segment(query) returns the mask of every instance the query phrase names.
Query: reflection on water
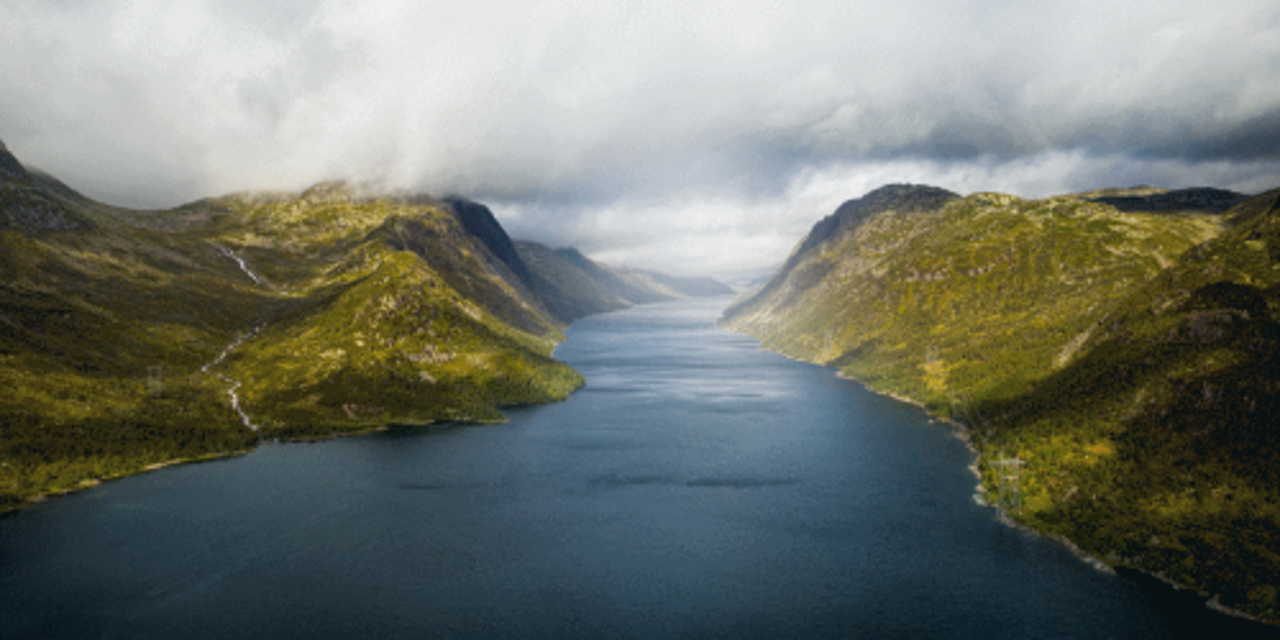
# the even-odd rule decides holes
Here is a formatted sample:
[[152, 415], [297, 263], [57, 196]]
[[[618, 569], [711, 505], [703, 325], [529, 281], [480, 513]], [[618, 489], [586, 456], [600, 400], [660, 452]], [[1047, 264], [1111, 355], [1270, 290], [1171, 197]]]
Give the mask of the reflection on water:
[[1199, 610], [1166, 607], [1157, 593], [1091, 570], [1056, 544], [1003, 527], [970, 499], [974, 483], [964, 448], [912, 407], [868, 394], [824, 370], [763, 352], [749, 339], [714, 329], [721, 300], [648, 306], [576, 323], [556, 355], [582, 371], [589, 385], [566, 402], [511, 411], [508, 424], [467, 428], [409, 428], [314, 444], [266, 445], [247, 457], [130, 478], [0, 521], [0, 638], [564, 637], [1169, 637], [1201, 620]]

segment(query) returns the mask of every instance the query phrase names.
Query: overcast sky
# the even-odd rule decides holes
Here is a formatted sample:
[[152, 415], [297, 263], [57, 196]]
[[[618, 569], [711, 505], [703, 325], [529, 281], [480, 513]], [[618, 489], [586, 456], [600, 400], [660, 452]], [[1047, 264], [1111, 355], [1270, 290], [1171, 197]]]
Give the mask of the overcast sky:
[[1275, 0], [1152, 1], [802, 1], [507, 2], [195, 2], [6, 0], [0, 7], [0, 138], [25, 164], [46, 170], [88, 194], [121, 206], [159, 207], [245, 189], [301, 189], [320, 180], [342, 178], [443, 195], [460, 194], [489, 204], [514, 237], [575, 246], [608, 263], [725, 276], [777, 265], [812, 224], [845, 200], [890, 182], [929, 183], [964, 193], [995, 190], [1031, 197], [1109, 186], [1215, 186], [1253, 193], [1280, 185], [1280, 3]]

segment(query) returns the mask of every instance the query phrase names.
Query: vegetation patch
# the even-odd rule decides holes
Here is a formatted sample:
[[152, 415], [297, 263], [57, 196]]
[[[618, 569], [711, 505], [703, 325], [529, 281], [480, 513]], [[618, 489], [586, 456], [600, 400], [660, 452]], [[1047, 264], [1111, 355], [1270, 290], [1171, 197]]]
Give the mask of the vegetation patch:
[[1049, 533], [1065, 536], [1106, 563], [1140, 568], [1218, 597], [1220, 603], [1271, 621], [1280, 620], [1280, 555], [1280, 432], [1276, 428], [1280, 377], [1280, 216], [1277, 191], [1249, 199], [1216, 191], [1099, 193], [1026, 201], [996, 193], [938, 199], [936, 190], [898, 186], [862, 198], [856, 219], [821, 222], [768, 286], [729, 309], [723, 325], [759, 338], [767, 349], [832, 366], [878, 390], [919, 401], [932, 411], [964, 424], [977, 451], [983, 493], [1015, 519]]
[[25, 173], [15, 159], [0, 185], [0, 393], [0, 510], [165, 464], [231, 454], [249, 449], [262, 437], [313, 438], [397, 424], [501, 420], [500, 407], [561, 400], [584, 382], [579, 374], [549, 356], [563, 335], [541, 300], [467, 227], [452, 206], [430, 198], [368, 197], [338, 183], [323, 184], [299, 194], [242, 194], [201, 201], [163, 212], [126, 211], [93, 202], [47, 176]]

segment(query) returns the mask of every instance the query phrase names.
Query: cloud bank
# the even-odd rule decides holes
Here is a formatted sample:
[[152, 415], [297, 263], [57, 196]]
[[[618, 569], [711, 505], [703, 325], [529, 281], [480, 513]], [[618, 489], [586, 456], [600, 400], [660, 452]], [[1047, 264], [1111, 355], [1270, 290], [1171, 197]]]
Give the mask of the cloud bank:
[[1069, 2], [936, 1], [779, 3], [775, 1], [603, 3], [569, 1], [441, 3], [395, 2], [18, 2], [0, 6], [0, 138], [22, 159], [103, 200], [133, 206], [169, 206], [200, 197], [244, 189], [302, 188], [323, 179], [343, 178], [442, 194], [458, 193], [490, 203], [515, 236], [578, 246], [604, 261], [693, 273], [735, 274], [779, 263], [809, 226], [840, 203], [887, 182], [923, 182], [959, 191], [1000, 190], [1027, 196], [1141, 183], [1170, 187], [1208, 185], [1254, 192], [1280, 183], [1280, 7], [1271, 1]]

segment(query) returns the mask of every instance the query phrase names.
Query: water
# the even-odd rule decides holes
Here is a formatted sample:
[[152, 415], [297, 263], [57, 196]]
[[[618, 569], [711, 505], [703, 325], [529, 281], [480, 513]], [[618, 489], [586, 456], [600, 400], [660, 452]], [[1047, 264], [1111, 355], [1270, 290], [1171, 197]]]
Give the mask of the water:
[[509, 422], [499, 426], [414, 428], [311, 444], [268, 444], [241, 458], [169, 469], [116, 482], [0, 520], [0, 638], [568, 637], [923, 637], [1043, 638], [1170, 637], [1208, 621], [1221, 629], [1231, 621], [1171, 602], [1165, 594], [1095, 571], [1052, 542], [1004, 527], [974, 501], [969, 452], [917, 409], [866, 392], [826, 370], [761, 351], [753, 340], [714, 329], [720, 300], [648, 306], [582, 320], [556, 354], [586, 375], [589, 385], [566, 402], [511, 411]]

